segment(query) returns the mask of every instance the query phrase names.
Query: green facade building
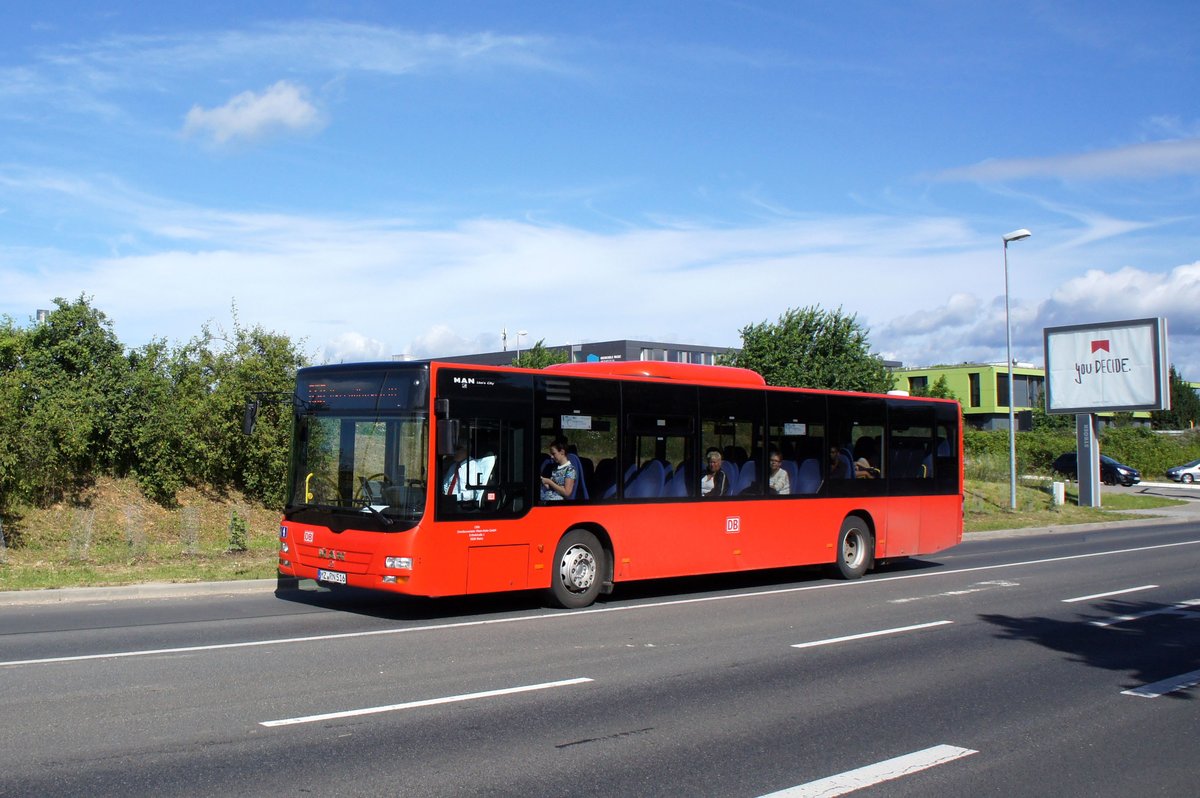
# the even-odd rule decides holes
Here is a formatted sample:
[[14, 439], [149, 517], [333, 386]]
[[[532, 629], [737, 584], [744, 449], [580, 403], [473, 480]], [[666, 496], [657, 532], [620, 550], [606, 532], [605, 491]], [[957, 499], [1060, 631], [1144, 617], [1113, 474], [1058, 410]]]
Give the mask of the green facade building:
[[[924, 368], [894, 368], [895, 389], [917, 394], [928, 392], [940, 379], [945, 378], [946, 387], [962, 403], [964, 422], [979, 429], [1008, 429], [1008, 367], [1004, 364], [962, 364], [951, 366], [947, 365]], [[1031, 412], [1033, 408], [1042, 406], [1045, 387], [1045, 369], [1024, 365], [1013, 366], [1013, 404], [1019, 430], [1031, 429], [1032, 423]]]

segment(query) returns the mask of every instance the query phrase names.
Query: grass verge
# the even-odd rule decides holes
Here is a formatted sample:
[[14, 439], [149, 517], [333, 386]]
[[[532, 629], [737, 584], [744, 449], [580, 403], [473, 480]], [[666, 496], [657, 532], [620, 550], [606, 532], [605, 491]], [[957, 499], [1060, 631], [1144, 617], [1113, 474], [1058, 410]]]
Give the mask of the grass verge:
[[234, 495], [216, 495], [193, 490], [180, 491], [178, 508], [166, 509], [144, 499], [131, 480], [100, 479], [77, 503], [25, 509], [4, 520], [4, 545], [0, 550], [0, 590], [12, 590], [166, 582], [217, 581], [271, 577], [275, 574], [279, 514]]
[[1077, 489], [1068, 485], [1065, 505], [1055, 506], [1049, 482], [1024, 482], [1017, 487], [1017, 510], [1010, 510], [1010, 483], [967, 479], [964, 500], [964, 531], [973, 532], [1036, 527], [1047, 527], [1130, 519], [1119, 510], [1147, 510], [1184, 504], [1186, 501], [1153, 496], [1111, 493], [1103, 495], [1103, 508], [1079, 507]]

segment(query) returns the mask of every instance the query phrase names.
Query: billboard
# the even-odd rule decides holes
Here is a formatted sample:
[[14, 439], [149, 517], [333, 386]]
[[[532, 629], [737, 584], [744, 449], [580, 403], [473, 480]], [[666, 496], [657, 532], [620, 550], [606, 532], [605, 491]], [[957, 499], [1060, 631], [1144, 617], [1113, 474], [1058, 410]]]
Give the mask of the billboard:
[[1052, 414], [1075, 414], [1110, 411], [1163, 410], [1170, 408], [1169, 375], [1165, 318], [1154, 318], [1049, 328], [1043, 329], [1046, 370], [1046, 410]]

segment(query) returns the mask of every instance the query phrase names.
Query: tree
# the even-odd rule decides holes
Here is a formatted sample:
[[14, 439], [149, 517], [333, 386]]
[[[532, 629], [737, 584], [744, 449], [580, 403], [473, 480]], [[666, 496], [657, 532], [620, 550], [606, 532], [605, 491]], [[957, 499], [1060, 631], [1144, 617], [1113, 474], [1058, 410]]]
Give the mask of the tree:
[[544, 346], [544, 339], [539, 339], [534, 345], [524, 352], [519, 353], [518, 357], [513, 359], [512, 365], [528, 368], [541, 369], [554, 364], [567, 362], [568, 358], [567, 352], [560, 349], [549, 349]]
[[22, 466], [37, 474], [37, 484], [29, 484], [28, 497], [41, 502], [58, 500], [88, 484], [98, 472], [113, 467], [118, 457], [120, 421], [126, 365], [123, 348], [104, 313], [91, 307], [86, 296], [73, 302], [55, 298], [56, 308], [27, 334], [27, 343], [22, 360], [24, 398], [21, 437]]
[[1171, 409], [1166, 411], [1155, 411], [1151, 414], [1152, 424], [1156, 429], [1188, 429], [1200, 424], [1200, 397], [1197, 392], [1177, 371], [1173, 364], [1169, 369], [1170, 385]]
[[175, 356], [173, 381], [180, 417], [185, 420], [186, 442], [193, 462], [190, 482], [218, 487], [233, 487], [269, 505], [283, 506], [291, 424], [290, 403], [271, 405], [259, 418], [253, 435], [246, 437], [242, 431], [244, 402], [258, 392], [287, 395], [293, 394], [296, 369], [306, 364], [298, 344], [282, 334], [267, 331], [259, 326], [247, 329], [239, 325], [235, 312], [231, 330], [212, 330], [208, 325]]
[[741, 350], [718, 358], [720, 364], [752, 369], [762, 375], [769, 385], [877, 392], [891, 390], [893, 379], [882, 359], [870, 353], [867, 330], [858, 322], [856, 315], [846, 315], [840, 307], [834, 311], [825, 311], [815, 305], [802, 309], [788, 309], [775, 323], [763, 322], [745, 327], [740, 331], [743, 341]]

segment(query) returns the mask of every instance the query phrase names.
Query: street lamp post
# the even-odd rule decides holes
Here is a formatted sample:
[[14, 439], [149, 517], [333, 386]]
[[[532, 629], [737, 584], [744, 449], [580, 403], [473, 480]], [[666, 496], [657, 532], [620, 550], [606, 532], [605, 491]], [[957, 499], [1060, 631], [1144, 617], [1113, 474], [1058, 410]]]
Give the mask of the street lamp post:
[[1010, 509], [1015, 511], [1017, 506], [1016, 499], [1016, 466], [1015, 425], [1013, 377], [1013, 360], [1012, 353], [1007, 249], [1009, 242], [1028, 238], [1032, 233], [1026, 229], [1018, 229], [1003, 236], [1005, 295], [1006, 342], [1007, 358], [1008, 388], [1009, 442], [1010, 498]]
[[517, 365], [520, 366], [520, 360], [521, 338], [528, 335], [527, 331], [523, 330], [516, 331], [516, 357]]

